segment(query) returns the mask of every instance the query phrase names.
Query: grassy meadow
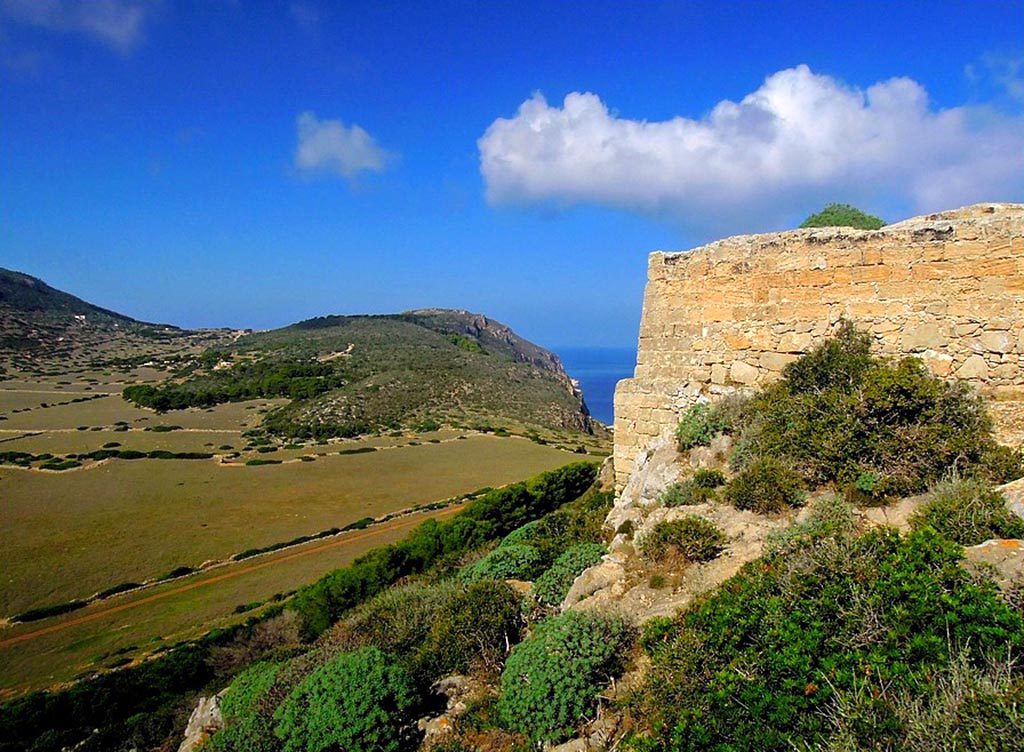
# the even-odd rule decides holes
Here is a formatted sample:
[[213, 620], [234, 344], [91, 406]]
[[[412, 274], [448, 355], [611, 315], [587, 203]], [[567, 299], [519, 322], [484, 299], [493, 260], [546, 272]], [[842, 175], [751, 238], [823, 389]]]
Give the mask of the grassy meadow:
[[396, 542], [424, 519], [454, 514], [458, 508], [452, 507], [440, 511], [419, 513], [361, 531], [353, 531], [337, 537], [206, 570], [195, 575], [95, 603], [86, 608], [41, 622], [16, 625], [0, 632], [0, 698], [68, 681], [80, 674], [115, 665], [126, 660], [139, 658], [180, 641], [196, 638], [212, 628], [228, 626], [245, 619], [253, 612], [235, 613], [236, 607], [265, 601], [345, 565], [375, 547]]
[[[577, 460], [569, 450], [581, 444], [581, 437], [564, 432], [545, 433], [544, 441], [447, 428], [421, 433], [400, 432], [357, 439], [291, 443], [250, 434], [266, 412], [285, 400], [263, 399], [158, 414], [126, 402], [119, 393], [125, 384], [155, 380], [161, 373], [140, 368], [132, 372], [37, 376], [17, 375], [0, 382], [0, 451], [65, 458], [105, 449], [212, 453], [211, 459], [79, 459], [83, 466], [61, 471], [46, 470], [38, 459], [29, 467], [0, 464], [0, 546], [5, 554], [4, 576], [0, 580], [0, 618], [89, 596], [122, 583], [151, 581], [179, 567], [202, 568], [250, 548], [262, 547], [492, 486], [500, 486]], [[72, 679], [77, 674], [146, 654], [158, 647], [246, 617], [235, 609], [296, 589], [378, 545], [402, 538], [423, 513], [254, 558], [207, 568], [195, 574], [102, 600], [67, 614], [22, 624], [0, 622], [0, 692], [8, 694]], [[585, 442], [592, 453], [607, 449], [599, 439]]]

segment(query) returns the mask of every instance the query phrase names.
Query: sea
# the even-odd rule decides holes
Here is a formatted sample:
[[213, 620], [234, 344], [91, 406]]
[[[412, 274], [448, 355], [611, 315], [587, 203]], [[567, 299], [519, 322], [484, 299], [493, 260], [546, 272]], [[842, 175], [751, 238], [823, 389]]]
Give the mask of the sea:
[[613, 401], [615, 386], [619, 380], [632, 377], [635, 366], [637, 353], [635, 348], [593, 348], [566, 347], [556, 350], [568, 375], [579, 382], [585, 402], [593, 417], [611, 427], [613, 420]]

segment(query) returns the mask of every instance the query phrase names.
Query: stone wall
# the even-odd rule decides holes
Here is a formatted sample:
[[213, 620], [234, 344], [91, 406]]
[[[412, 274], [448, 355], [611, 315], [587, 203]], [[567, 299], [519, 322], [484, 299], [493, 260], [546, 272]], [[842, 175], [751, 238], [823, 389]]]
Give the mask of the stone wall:
[[639, 452], [676, 427], [680, 413], [697, 400], [710, 399], [737, 389], [758, 387], [778, 377], [783, 367], [824, 338], [842, 317], [875, 335], [879, 353], [919, 356], [937, 376], [966, 379], [989, 397], [1002, 439], [1016, 444], [1024, 440], [1024, 204], [987, 204], [916, 218], [875, 231], [829, 228], [732, 237], [687, 252], [650, 254], [635, 376], [618, 384], [615, 396], [615, 466], [617, 486], [622, 487]]

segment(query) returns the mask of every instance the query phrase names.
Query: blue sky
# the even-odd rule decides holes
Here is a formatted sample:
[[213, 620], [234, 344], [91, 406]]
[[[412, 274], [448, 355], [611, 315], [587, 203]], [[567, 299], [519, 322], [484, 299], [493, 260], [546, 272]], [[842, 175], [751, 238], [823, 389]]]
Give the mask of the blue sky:
[[273, 327], [323, 313], [388, 312], [427, 306], [459, 307], [487, 313], [544, 345], [629, 345], [636, 339], [648, 251], [687, 248], [726, 234], [787, 228], [829, 201], [851, 201], [890, 220], [981, 200], [1024, 201], [1024, 5], [1017, 1], [948, 3], [588, 2], [377, 2], [178, 0], [0, 0], [0, 265], [25, 271], [92, 301], [140, 318], [189, 326]]

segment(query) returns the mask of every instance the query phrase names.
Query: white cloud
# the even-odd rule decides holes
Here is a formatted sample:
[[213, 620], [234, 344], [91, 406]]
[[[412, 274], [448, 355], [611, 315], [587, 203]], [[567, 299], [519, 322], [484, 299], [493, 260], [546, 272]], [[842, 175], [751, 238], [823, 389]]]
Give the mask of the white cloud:
[[295, 166], [301, 171], [309, 173], [325, 172], [337, 174], [351, 181], [362, 172], [381, 172], [395, 159], [395, 155], [379, 146], [373, 137], [357, 124], [346, 126], [341, 120], [319, 120], [313, 112], [304, 112], [298, 116], [296, 123], [298, 142], [295, 155]]
[[0, 0], [0, 13], [17, 22], [58, 32], [82, 34], [121, 52], [127, 52], [135, 48], [143, 39], [148, 22], [160, 5], [159, 0]]
[[733, 227], [741, 216], [750, 230], [773, 224], [800, 205], [833, 200], [860, 200], [902, 203], [924, 212], [984, 200], [1024, 199], [1024, 118], [1004, 115], [982, 108], [933, 109], [923, 86], [908, 78], [893, 78], [860, 91], [802, 65], [770, 75], [761, 87], [738, 102], [723, 100], [704, 118], [651, 122], [617, 117], [595, 93], [570, 93], [560, 107], [549, 105], [540, 93], [523, 102], [514, 118], [495, 120], [478, 142], [487, 196], [492, 203], [599, 204], [670, 217], [685, 224], [705, 228]]

